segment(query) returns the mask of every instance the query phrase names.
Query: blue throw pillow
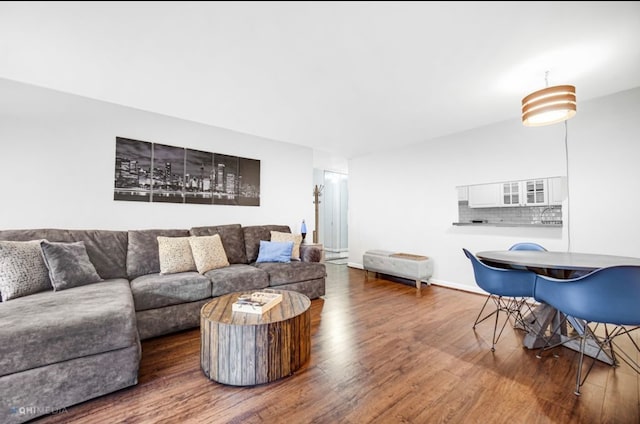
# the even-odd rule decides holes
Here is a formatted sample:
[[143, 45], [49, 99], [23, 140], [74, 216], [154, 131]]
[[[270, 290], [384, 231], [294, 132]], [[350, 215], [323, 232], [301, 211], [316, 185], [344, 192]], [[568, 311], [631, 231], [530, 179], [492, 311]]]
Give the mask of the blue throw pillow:
[[258, 257], [256, 261], [257, 263], [264, 262], [276, 262], [289, 263], [291, 259], [291, 256], [294, 244], [292, 241], [286, 242], [269, 242], [261, 240]]

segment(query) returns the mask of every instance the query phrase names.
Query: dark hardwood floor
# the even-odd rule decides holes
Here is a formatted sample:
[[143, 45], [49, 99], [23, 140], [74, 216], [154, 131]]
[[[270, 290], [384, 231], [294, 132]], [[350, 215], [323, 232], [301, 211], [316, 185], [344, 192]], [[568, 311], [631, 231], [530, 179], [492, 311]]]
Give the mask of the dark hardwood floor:
[[495, 353], [490, 352], [492, 324], [485, 321], [474, 332], [472, 324], [484, 301], [483, 296], [436, 286], [423, 286], [420, 298], [412, 285], [371, 278], [365, 282], [363, 271], [327, 263], [327, 288], [325, 298], [311, 301], [312, 335], [311, 359], [295, 374], [272, 383], [254, 387], [230, 387], [210, 381], [201, 373], [199, 361], [200, 332], [196, 329], [143, 342], [139, 385], [68, 408], [60, 414], [44, 417], [38, 423], [289, 423], [613, 423], [640, 424], [640, 377], [625, 364], [616, 368], [597, 362], [582, 389], [582, 397], [573, 395], [577, 353], [565, 348], [557, 349], [558, 357], [549, 355], [537, 360], [535, 352], [521, 347], [523, 332], [506, 327]]

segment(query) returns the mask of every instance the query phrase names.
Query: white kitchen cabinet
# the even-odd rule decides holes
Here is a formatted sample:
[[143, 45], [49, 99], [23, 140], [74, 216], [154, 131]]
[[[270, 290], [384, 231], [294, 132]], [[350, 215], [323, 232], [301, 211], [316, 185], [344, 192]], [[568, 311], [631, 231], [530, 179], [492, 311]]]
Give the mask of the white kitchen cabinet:
[[521, 206], [522, 200], [522, 193], [521, 184], [518, 180], [514, 182], [509, 182], [501, 183], [502, 189], [501, 206]]
[[548, 191], [549, 205], [561, 205], [567, 196], [567, 177], [554, 177], [548, 179]]
[[476, 208], [497, 207], [502, 206], [501, 195], [502, 183], [493, 183], [491, 184], [481, 184], [468, 186], [468, 197], [469, 207]]
[[[472, 185], [468, 186], [467, 194], [469, 207], [474, 208], [499, 207], [513, 207], [536, 206], [561, 205], [566, 195], [566, 177], [554, 177], [552, 178], [540, 178], [525, 180], [496, 183]], [[463, 200], [461, 196], [464, 196], [463, 187], [458, 187], [458, 199]]]
[[548, 205], [548, 179], [544, 178], [542, 179], [538, 179], [528, 180], [521, 182], [521, 187], [523, 191], [523, 206], [529, 206]]
[[547, 178], [537, 179], [507, 182], [501, 183], [501, 202], [500, 206], [508, 207], [525, 206], [536, 206], [548, 204], [548, 189]]
[[458, 201], [468, 201], [468, 186], [459, 186], [457, 187], [458, 197]]

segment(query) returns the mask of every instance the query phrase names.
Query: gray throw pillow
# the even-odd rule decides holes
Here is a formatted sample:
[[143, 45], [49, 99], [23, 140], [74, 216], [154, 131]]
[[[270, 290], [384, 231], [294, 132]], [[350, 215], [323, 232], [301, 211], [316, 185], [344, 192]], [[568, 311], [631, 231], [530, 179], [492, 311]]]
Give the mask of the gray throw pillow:
[[0, 296], [3, 302], [16, 298], [32, 294], [52, 288], [47, 269], [42, 256], [42, 252], [40, 246], [40, 240], [32, 241], [0, 241]]
[[62, 243], [43, 241], [41, 243], [42, 252], [47, 267], [49, 271], [49, 276], [55, 291], [67, 289], [92, 283], [98, 282], [103, 280], [98, 274], [94, 266], [91, 262], [89, 258], [83, 241], [68, 243]]

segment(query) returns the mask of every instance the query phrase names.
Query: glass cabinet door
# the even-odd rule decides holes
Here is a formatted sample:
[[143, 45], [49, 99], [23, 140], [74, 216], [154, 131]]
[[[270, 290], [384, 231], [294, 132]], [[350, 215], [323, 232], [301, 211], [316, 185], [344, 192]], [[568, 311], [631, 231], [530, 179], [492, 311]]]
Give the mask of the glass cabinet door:
[[526, 205], [546, 204], [545, 195], [546, 191], [545, 186], [545, 180], [541, 179], [536, 180], [532, 180], [526, 181]]
[[509, 182], [507, 183], [503, 183], [503, 205], [519, 205], [520, 200], [520, 196], [519, 183], [517, 182]]

